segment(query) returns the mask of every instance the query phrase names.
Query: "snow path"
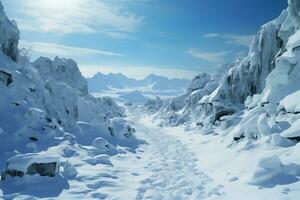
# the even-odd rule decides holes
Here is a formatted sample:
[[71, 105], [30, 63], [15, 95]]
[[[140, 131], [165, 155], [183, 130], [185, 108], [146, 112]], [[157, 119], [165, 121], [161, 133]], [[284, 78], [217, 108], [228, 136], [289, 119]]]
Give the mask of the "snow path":
[[210, 197], [216, 197], [222, 194], [222, 186], [213, 187], [213, 180], [198, 168], [197, 161], [194, 154], [187, 149], [187, 147], [178, 140], [167, 134], [162, 133], [160, 129], [148, 118], [139, 116], [133, 114], [128, 117], [134, 124], [137, 131], [136, 136], [140, 139], [144, 139], [147, 144], [143, 145], [137, 150], [137, 154], [133, 157], [129, 154], [118, 156], [110, 159], [119, 172], [117, 176], [122, 177], [114, 188], [107, 188], [102, 191], [108, 195], [107, 199], [124, 199], [125, 194], [128, 198], [125, 199], [145, 200], [143, 199], [160, 200], [175, 200], [202, 199]]
[[224, 193], [224, 189], [222, 185], [218, 185], [205, 173], [200, 169], [201, 165], [199, 162], [201, 155], [197, 159], [195, 153], [191, 150], [189, 150], [188, 145], [179, 140], [179, 136], [170, 132], [181, 130], [176, 128], [165, 129], [161, 128], [155, 123], [151, 121], [151, 117], [138, 112], [140, 110], [134, 110], [129, 113], [128, 120], [131, 121], [136, 129], [136, 137], [145, 141], [145, 144], [140, 145], [135, 152], [127, 152], [123, 154], [118, 154], [109, 158], [113, 166], [111, 166], [109, 162], [93, 165], [87, 161], [92, 157], [85, 149], [78, 147], [73, 147], [63, 144], [52, 148], [48, 151], [55, 153], [66, 147], [71, 148], [70, 152], [74, 151], [76, 155], [68, 157], [68, 161], [73, 164], [78, 172], [77, 178], [66, 180], [60, 176], [54, 179], [42, 177], [37, 177], [24, 185], [24, 182], [13, 181], [4, 187], [0, 187], [0, 200], [4, 193], [7, 199], [12, 199], [16, 197], [21, 200], [34, 196], [46, 199], [95, 199], [118, 200], [187, 200], [214, 199], [219, 199]]

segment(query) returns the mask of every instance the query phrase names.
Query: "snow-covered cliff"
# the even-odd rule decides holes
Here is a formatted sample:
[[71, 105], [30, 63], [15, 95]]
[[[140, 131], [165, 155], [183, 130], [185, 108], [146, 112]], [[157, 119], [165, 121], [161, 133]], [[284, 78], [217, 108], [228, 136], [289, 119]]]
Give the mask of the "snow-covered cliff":
[[[289, 0], [289, 5], [288, 9], [284, 10], [278, 18], [262, 26], [252, 42], [248, 55], [243, 59], [228, 65], [226, 70], [212, 78], [209, 79], [207, 75], [198, 75], [194, 80], [192, 85], [185, 96], [179, 97], [164, 103], [161, 107], [157, 114], [158, 118], [163, 118], [162, 123], [173, 125], [195, 122], [203, 132], [208, 133], [221, 128], [225, 128], [226, 132], [232, 134], [231, 139], [237, 141], [244, 138], [255, 139], [275, 133], [282, 134], [283, 137], [293, 138], [300, 136], [296, 130], [299, 130], [296, 124], [299, 117], [299, 106], [296, 100], [300, 89], [298, 81], [300, 79], [299, 57], [300, 35], [299, 31], [300, 19], [300, 3], [296, 0]], [[176, 118], [175, 123], [170, 122], [170, 115], [172, 119]]]

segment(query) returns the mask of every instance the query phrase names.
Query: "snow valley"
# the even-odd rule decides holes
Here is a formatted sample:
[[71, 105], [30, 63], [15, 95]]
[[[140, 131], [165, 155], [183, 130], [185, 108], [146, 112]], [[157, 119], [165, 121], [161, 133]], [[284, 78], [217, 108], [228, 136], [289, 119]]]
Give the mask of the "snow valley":
[[[41, 57], [32, 62], [19, 46], [20, 32], [15, 21], [8, 19], [2, 5], [0, 7], [0, 154], [0, 198], [21, 200], [36, 199], [96, 199], [119, 200], [155, 200], [244, 199], [297, 200], [300, 195], [300, 84], [300, 0], [288, 0], [289, 5], [277, 18], [261, 26], [251, 44], [247, 56], [222, 65], [212, 74], [205, 73], [197, 74], [191, 82], [184, 79], [170, 79], [152, 74], [142, 80], [131, 79], [121, 74], [107, 74], [97, 73], [94, 77], [87, 79], [83, 77], [76, 62], [72, 59], [62, 58], [58, 55], [53, 59]], [[133, 23], [134, 15], [127, 14], [119, 15], [115, 13], [120, 9], [111, 9], [103, 2], [102, 8], [120, 20], [124, 18]], [[207, 57], [207, 54], [199, 53], [198, 57]], [[217, 33], [205, 37], [218, 37]], [[119, 35], [125, 32], [118, 27]], [[210, 55], [209, 60], [217, 57]], [[125, 29], [126, 34], [132, 30]]]

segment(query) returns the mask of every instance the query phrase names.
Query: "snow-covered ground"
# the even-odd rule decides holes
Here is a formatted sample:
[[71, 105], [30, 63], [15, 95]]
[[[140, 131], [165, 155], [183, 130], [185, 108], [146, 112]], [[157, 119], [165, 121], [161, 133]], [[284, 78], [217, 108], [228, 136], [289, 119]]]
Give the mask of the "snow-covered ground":
[[[285, 163], [299, 151], [299, 145], [288, 150], [284, 148], [274, 148], [271, 144], [259, 143], [248, 149], [241, 149], [236, 146], [228, 146], [225, 135], [216, 134], [204, 135], [197, 129], [189, 129], [185, 126], [173, 127], [161, 127], [158, 122], [139, 108], [129, 108], [127, 120], [134, 123], [137, 138], [146, 141], [133, 152], [126, 151], [126, 153], [115, 155], [109, 158], [102, 155], [98, 162], [86, 159], [90, 157], [85, 150], [76, 149], [77, 155], [68, 159], [75, 166], [78, 173], [77, 177], [66, 182], [43, 178], [43, 185], [40, 181], [35, 185], [30, 184], [22, 190], [25, 194], [36, 196], [40, 193], [44, 197], [55, 195], [55, 199], [113, 199], [117, 200], [130, 199], [141, 200], [146, 199], [161, 200], [180, 199], [184, 200], [213, 199], [244, 199], [248, 200], [269, 198], [273, 200], [290, 199], [296, 199], [300, 194], [299, 188], [300, 184], [297, 180], [289, 180], [282, 177], [282, 183], [276, 184], [276, 180], [271, 181], [272, 175], [267, 174], [271, 185], [266, 184], [259, 187], [250, 184], [253, 175], [257, 169], [256, 164], [263, 158], [277, 155]], [[42, 193], [45, 188], [53, 191], [48, 193]], [[26, 199], [26, 196], [19, 195], [18, 199]], [[48, 184], [54, 184], [49, 188]]]
[[[129, 199], [142, 200], [146, 199], [163, 200], [176, 199], [180, 200], [217, 199], [263, 199], [268, 198], [273, 200], [290, 199], [298, 199], [300, 183], [297, 179], [288, 178], [283, 175], [279, 178], [267, 172], [261, 172], [257, 177], [253, 177], [258, 168], [257, 163], [267, 157], [278, 156], [285, 165], [299, 152], [299, 145], [289, 149], [283, 148], [275, 148], [272, 144], [258, 143], [247, 149], [232, 145], [230, 146], [226, 140], [226, 135], [217, 133], [208, 135], [201, 134], [198, 129], [185, 126], [171, 127], [161, 127], [158, 121], [153, 119], [153, 116], [146, 114], [143, 109], [129, 107], [127, 120], [136, 128], [136, 137], [145, 142], [132, 151], [121, 148], [123, 153], [111, 156], [101, 154], [95, 156], [92, 149], [86, 151], [91, 147], [77, 146], [70, 147], [66, 144], [50, 148], [47, 152], [58, 153], [64, 148], [65, 155], [61, 157], [74, 165], [76, 176], [72, 176], [71, 169], [67, 180], [60, 176], [49, 178], [35, 176], [23, 179], [19, 178], [0, 183], [0, 195], [5, 195], [3, 199], [28, 199], [31, 195], [31, 199], [43, 198], [48, 199], [111, 199], [118, 200]], [[251, 181], [259, 181], [265, 174], [266, 182], [260, 186], [251, 185]], [[274, 165], [275, 161], [271, 161], [271, 165], [277, 170], [284, 167]], [[298, 169], [290, 165], [290, 169]]]
[[[300, 186], [297, 176], [287, 175], [284, 171], [289, 170], [299, 174], [299, 165], [293, 163], [294, 156], [297, 156], [300, 149], [300, 144], [288, 149], [284, 148], [279, 148], [270, 143], [266, 143], [261, 141], [246, 148], [239, 145], [229, 144], [225, 134], [216, 133], [208, 135], [202, 134], [199, 129], [185, 126], [171, 127], [161, 127], [158, 121], [153, 119], [152, 115], [142, 114], [143, 110], [136, 108], [130, 108], [128, 120], [134, 121], [137, 129], [137, 137], [146, 141], [146, 144], [141, 145], [137, 150], [137, 154], [125, 154], [113, 157], [111, 160], [114, 166], [122, 172], [122, 181], [118, 182], [117, 189], [113, 188], [102, 189], [112, 195], [109, 199], [123, 199], [123, 195], [128, 195], [129, 199], [161, 199], [159, 200], [180, 199], [184, 200], [191, 199], [244, 199], [248, 200], [268, 198], [274, 200], [291, 199], [297, 199], [300, 194], [299, 188]], [[277, 163], [276, 157], [280, 158], [282, 163]], [[254, 185], [253, 182], [260, 183], [260, 186]], [[129, 180], [130, 184], [126, 184], [126, 180]]]

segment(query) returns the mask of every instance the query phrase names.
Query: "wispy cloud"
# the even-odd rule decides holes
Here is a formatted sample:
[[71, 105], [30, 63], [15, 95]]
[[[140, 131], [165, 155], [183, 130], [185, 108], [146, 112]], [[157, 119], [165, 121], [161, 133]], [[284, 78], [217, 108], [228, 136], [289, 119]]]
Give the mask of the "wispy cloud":
[[219, 63], [224, 62], [226, 54], [227, 56], [228, 54], [229, 53], [225, 51], [215, 52], [204, 52], [194, 48], [189, 48], [191, 49], [188, 49], [187, 53], [191, 55], [196, 58], [206, 61], [215, 63]]
[[142, 23], [142, 18], [128, 11], [124, 4], [121, 4], [116, 1], [94, 0], [14, 0], [2, 0], [9, 4], [14, 5], [17, 12], [16, 18], [20, 25], [21, 31], [48, 32], [60, 34], [77, 33], [101, 33], [113, 37], [122, 38], [137, 30]]
[[218, 37], [221, 35], [217, 33], [209, 33], [202, 36], [205, 38], [209, 38]]
[[204, 38], [223, 38], [225, 39], [227, 44], [232, 44], [240, 46], [249, 47], [254, 37], [254, 35], [244, 35], [228, 34], [210, 33], [203, 35]]
[[48, 55], [52, 55], [56, 56], [56, 55], [69, 57], [70, 56], [88, 56], [93, 55], [112, 56], [122, 56], [122, 54], [112, 52], [108, 51], [97, 50], [97, 49], [82, 48], [58, 44], [42, 42], [38, 42], [20, 41], [20, 45], [21, 47], [30, 48], [34, 53]]

